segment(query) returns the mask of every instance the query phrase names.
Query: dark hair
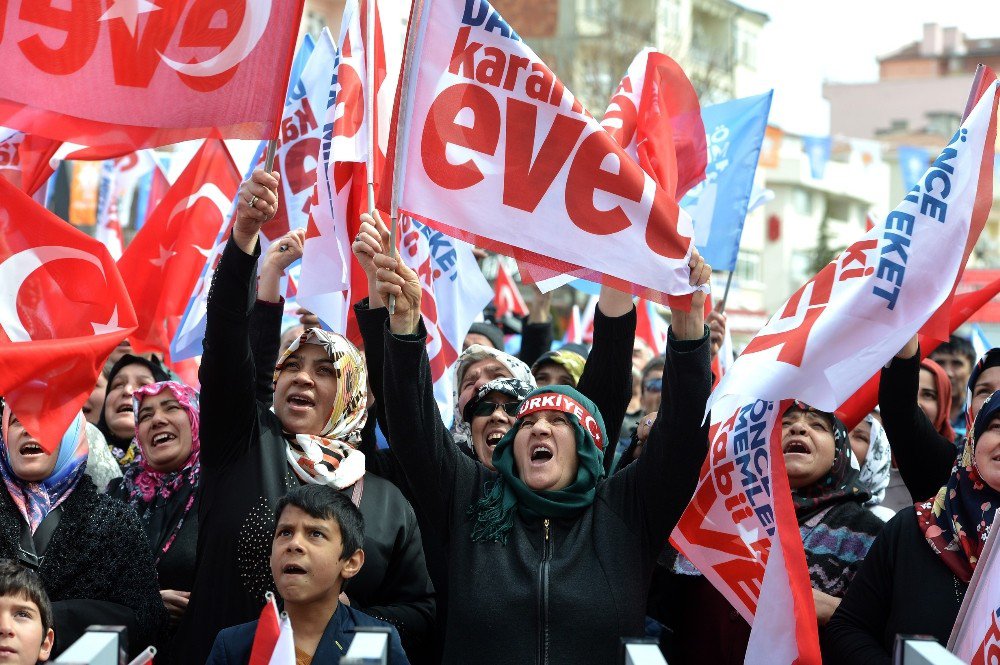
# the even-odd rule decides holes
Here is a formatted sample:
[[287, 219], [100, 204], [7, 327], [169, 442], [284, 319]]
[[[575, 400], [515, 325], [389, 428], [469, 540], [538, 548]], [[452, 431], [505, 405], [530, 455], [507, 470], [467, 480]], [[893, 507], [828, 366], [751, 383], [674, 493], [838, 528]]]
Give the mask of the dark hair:
[[975, 365], [978, 358], [975, 350], [969, 339], [960, 336], [951, 335], [948, 342], [940, 344], [931, 354], [931, 358], [937, 353], [953, 354], [963, 356], [967, 358], [971, 366]]
[[666, 359], [664, 355], [658, 355], [653, 358], [643, 367], [641, 379], [642, 384], [644, 385], [648, 376], [651, 372], [659, 370], [663, 371], [665, 368]]
[[346, 495], [326, 485], [307, 484], [291, 490], [279, 500], [275, 512], [276, 520], [280, 518], [285, 508], [289, 506], [295, 506], [315, 519], [332, 520], [338, 524], [341, 533], [342, 547], [341, 560], [346, 560], [357, 550], [363, 548], [364, 538], [364, 519], [360, 511]]
[[52, 627], [54, 622], [52, 608], [46, 591], [38, 574], [11, 559], [0, 559], [0, 596], [6, 597], [15, 596], [33, 602], [38, 608], [43, 630], [43, 636]]

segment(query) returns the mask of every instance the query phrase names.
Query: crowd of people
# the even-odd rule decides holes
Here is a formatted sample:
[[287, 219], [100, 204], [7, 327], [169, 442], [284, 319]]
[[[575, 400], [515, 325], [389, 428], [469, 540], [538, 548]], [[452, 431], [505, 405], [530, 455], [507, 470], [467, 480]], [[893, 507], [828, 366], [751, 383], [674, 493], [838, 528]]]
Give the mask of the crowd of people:
[[[278, 211], [277, 175], [258, 170], [241, 186], [235, 221], [211, 285], [198, 391], [180, 381], [154, 357], [132, 354], [126, 342], [111, 355], [87, 404], [50, 455], [5, 407], [0, 454], [0, 599], [0, 662], [36, 663], [60, 653], [91, 624], [125, 625], [132, 654], [155, 644], [158, 663], [249, 663], [258, 616], [272, 593], [291, 621], [297, 664], [339, 662], [360, 626], [387, 629], [390, 663], [616, 663], [621, 638], [655, 637], [670, 663], [742, 663], [751, 628], [696, 567], [667, 541], [690, 500], [709, 449], [709, 428], [702, 421], [727, 320], [719, 312], [704, 313], [704, 292], [695, 291], [690, 310], [672, 309], [667, 346], [654, 350], [636, 337], [636, 310], [630, 295], [604, 286], [594, 314], [593, 344], [555, 348], [547, 298], [538, 298], [524, 324], [519, 355], [505, 353], [502, 330], [488, 323], [475, 323], [454, 366], [454, 414], [446, 424], [435, 400], [418, 276], [390, 251], [388, 230], [379, 218], [365, 215], [351, 249], [368, 279], [368, 298], [353, 305], [364, 348], [311, 323], [282, 331], [281, 274], [304, 253], [304, 231], [293, 231], [272, 243], [262, 259], [258, 231]], [[878, 408], [849, 430], [840, 417], [797, 401], [781, 416], [782, 450], [813, 592], [824, 662], [889, 664], [897, 634], [926, 634], [947, 641], [1000, 503], [1000, 348], [977, 359], [968, 341], [955, 336], [924, 359], [915, 338], [881, 371]], [[707, 284], [712, 270], [695, 251], [689, 263], [692, 287]]]

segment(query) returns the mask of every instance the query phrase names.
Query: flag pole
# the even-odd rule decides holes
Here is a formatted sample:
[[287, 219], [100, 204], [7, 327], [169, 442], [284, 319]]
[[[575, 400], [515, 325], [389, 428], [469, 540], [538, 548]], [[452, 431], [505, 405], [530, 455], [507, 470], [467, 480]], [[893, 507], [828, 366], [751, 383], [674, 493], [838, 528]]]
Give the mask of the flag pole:
[[269, 173], [272, 171], [276, 153], [277, 142], [277, 138], [273, 138], [268, 141], [266, 152], [264, 168], [265, 172]]
[[[400, 189], [401, 185], [400, 176], [405, 159], [405, 150], [401, 150], [400, 146], [408, 146], [409, 130], [410, 101], [414, 62], [417, 42], [422, 39], [424, 0], [413, 0], [407, 32], [400, 83], [398, 108], [396, 116], [397, 126], [397, 137], [394, 158], [390, 216], [391, 220], [390, 231], [390, 256], [396, 256], [396, 243]], [[387, 305], [390, 315], [395, 312], [395, 296], [389, 295]]]
[[365, 59], [366, 77], [366, 91], [364, 112], [367, 136], [366, 174], [368, 213], [374, 217], [375, 211], [374, 178], [373, 172], [374, 168], [375, 133], [374, 120], [375, 81], [374, 70], [374, 36], [375, 12], [376, 0], [366, 0], [366, 9]]
[[728, 274], [722, 298], [715, 309], [720, 314], [724, 314], [724, 312], [731, 286], [733, 277], [735, 270], [731, 270]]

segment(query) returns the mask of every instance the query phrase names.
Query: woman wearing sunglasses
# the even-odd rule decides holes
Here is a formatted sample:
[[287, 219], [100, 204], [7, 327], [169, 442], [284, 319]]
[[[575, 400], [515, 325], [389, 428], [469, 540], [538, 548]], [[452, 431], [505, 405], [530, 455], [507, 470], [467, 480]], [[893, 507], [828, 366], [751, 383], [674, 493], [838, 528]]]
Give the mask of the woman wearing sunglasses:
[[466, 405], [462, 417], [470, 426], [473, 449], [478, 459], [492, 471], [496, 470], [492, 463], [492, 454], [495, 447], [512, 426], [516, 418], [517, 410], [521, 402], [534, 387], [525, 381], [509, 378], [493, 379], [480, 387]]

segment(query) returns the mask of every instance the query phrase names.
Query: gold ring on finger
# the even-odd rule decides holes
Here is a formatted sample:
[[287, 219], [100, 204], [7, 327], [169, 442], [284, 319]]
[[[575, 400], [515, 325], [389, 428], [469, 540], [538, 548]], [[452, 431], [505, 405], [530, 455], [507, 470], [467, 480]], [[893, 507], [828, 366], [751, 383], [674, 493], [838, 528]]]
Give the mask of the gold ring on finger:
[[251, 199], [249, 203], [250, 207], [254, 207], [255, 209], [255, 204], [258, 199], [258, 198], [255, 194]]

